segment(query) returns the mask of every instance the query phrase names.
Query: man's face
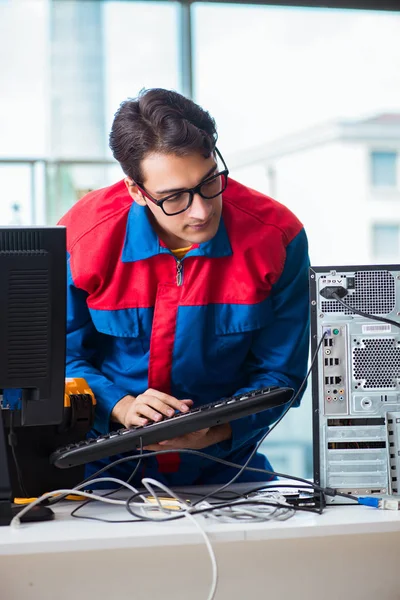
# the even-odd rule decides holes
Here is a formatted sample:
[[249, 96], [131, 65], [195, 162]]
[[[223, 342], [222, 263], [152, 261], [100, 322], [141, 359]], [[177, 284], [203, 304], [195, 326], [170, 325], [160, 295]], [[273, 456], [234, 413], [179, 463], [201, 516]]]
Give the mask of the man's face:
[[[208, 241], [216, 234], [221, 216], [222, 204], [222, 195], [209, 199], [205, 199], [195, 193], [191, 206], [185, 211], [177, 215], [167, 216], [161, 208], [145, 197], [130, 178], [126, 178], [125, 182], [132, 198], [139, 204], [143, 206], [147, 205], [152, 214], [153, 224], [159, 236], [169, 248], [174, 249]], [[213, 155], [207, 158], [198, 153], [185, 156], [178, 156], [174, 154], [164, 154], [154, 153], [149, 155], [142, 161], [143, 187], [147, 193], [155, 199], [160, 200], [177, 192], [195, 187], [204, 180], [215, 174], [221, 169]]]

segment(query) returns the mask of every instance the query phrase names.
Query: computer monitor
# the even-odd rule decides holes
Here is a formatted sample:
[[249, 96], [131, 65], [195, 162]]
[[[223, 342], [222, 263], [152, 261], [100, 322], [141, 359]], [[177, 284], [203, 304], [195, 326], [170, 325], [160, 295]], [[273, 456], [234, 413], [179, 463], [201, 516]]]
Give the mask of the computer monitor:
[[11, 494], [3, 426], [27, 427], [61, 423], [63, 417], [65, 374], [66, 275], [66, 229], [62, 227], [0, 227], [0, 386], [2, 393], [0, 397], [0, 522], [9, 519]]

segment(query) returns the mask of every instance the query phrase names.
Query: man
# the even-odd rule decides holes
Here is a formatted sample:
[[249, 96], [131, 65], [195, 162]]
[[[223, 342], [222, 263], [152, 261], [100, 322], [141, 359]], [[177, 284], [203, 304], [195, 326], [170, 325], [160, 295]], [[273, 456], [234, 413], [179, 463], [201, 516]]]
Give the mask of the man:
[[[228, 169], [216, 146], [216, 123], [204, 109], [175, 92], [159, 89], [144, 90], [137, 99], [124, 102], [116, 113], [110, 136], [110, 146], [125, 175], [124, 181], [86, 195], [60, 221], [67, 227], [68, 267], [67, 376], [85, 377], [98, 400], [94, 434], [107, 433], [111, 427], [142, 425], [204, 403], [252, 389], [274, 385], [298, 388], [306, 373], [308, 350], [308, 261], [306, 236], [302, 225], [288, 209], [269, 198], [228, 178]], [[217, 457], [243, 464], [267, 429], [284, 412], [282, 407], [150, 446], [146, 450], [195, 448]], [[227, 482], [238, 471], [193, 455], [173, 453], [144, 460], [138, 477], [153, 476], [170, 485]], [[112, 473], [126, 479], [136, 463], [124, 464]], [[271, 469], [264, 455], [255, 456], [250, 466]], [[240, 480], [266, 480], [269, 476], [246, 471]], [[91, 465], [92, 471], [102, 465]]]

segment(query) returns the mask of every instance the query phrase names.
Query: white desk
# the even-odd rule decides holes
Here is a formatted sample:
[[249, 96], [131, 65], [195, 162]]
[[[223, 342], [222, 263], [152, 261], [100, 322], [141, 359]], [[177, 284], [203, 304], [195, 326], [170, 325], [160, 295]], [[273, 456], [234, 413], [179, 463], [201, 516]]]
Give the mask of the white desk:
[[[0, 526], [0, 600], [82, 600], [87, 598], [121, 600], [155, 600], [159, 598], [175, 600], [206, 600], [210, 584], [211, 568], [204, 542], [193, 524], [188, 520], [165, 523], [107, 524], [70, 518], [70, 504], [55, 507], [56, 520], [50, 522], [25, 524], [16, 530]], [[219, 580], [216, 600], [234, 599], [323, 600], [400, 600], [400, 513], [365, 507], [330, 507], [322, 516], [302, 512], [285, 522], [271, 522], [263, 524], [218, 524], [198, 516], [209, 535], [218, 560]], [[106, 518], [126, 518], [127, 513], [118, 506], [91, 505], [91, 513]]]

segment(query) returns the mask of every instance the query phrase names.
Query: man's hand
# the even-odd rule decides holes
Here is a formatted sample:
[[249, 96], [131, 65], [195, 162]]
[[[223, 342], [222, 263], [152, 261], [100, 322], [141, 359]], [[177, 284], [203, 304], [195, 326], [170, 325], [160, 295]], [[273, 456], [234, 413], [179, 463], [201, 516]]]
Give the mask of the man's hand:
[[151, 421], [157, 422], [162, 420], [163, 416], [168, 417], [174, 416], [175, 410], [185, 413], [191, 408], [193, 401], [189, 399], [179, 400], [174, 397], [151, 388], [136, 397], [129, 395], [124, 397], [115, 405], [111, 415], [111, 419], [120, 423], [126, 427], [145, 425]]
[[209, 428], [204, 429], [184, 435], [183, 436], [164, 441], [144, 447], [145, 450], [157, 451], [169, 449], [167, 450], [187, 449], [200, 450], [209, 446], [231, 438], [232, 436], [232, 430], [229, 424], [224, 424]]

